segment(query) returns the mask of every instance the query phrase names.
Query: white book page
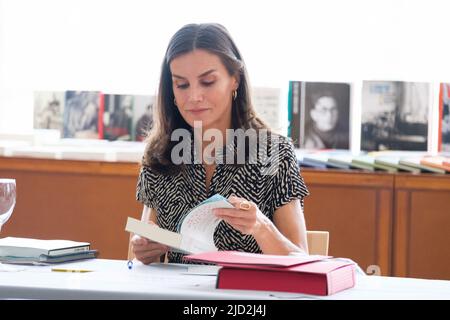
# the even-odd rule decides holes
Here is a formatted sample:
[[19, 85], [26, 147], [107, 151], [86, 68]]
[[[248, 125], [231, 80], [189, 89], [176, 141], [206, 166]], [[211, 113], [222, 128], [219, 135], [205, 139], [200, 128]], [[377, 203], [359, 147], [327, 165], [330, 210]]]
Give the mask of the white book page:
[[215, 229], [222, 219], [217, 218], [211, 209], [220, 208], [234, 208], [234, 206], [224, 199], [218, 201], [214, 201], [203, 204], [198, 207], [193, 209], [184, 219], [182, 223], [179, 231], [182, 237], [181, 247], [188, 252], [196, 253], [212, 251], [217, 251], [217, 248], [215, 247], [213, 238]]
[[86, 242], [79, 242], [68, 240], [49, 240], [26, 238], [8, 237], [6, 238], [0, 239], [0, 246], [11, 247], [27, 248], [31, 248], [47, 250], [51, 250], [81, 246], [90, 245]]
[[212, 211], [215, 208], [235, 208], [225, 198], [219, 195], [215, 195], [191, 210], [183, 219], [178, 229], [178, 232], [175, 232], [163, 229], [155, 225], [151, 225], [128, 216], [127, 224], [125, 230], [142, 236], [157, 242], [170, 246], [175, 251], [191, 254], [203, 252], [218, 251], [214, 244], [214, 231], [222, 219], [217, 218]]

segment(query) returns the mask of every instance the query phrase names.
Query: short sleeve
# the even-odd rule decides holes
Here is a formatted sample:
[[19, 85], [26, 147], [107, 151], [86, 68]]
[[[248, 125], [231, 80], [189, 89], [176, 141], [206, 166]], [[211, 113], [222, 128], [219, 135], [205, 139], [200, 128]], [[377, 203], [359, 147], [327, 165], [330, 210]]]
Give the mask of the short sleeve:
[[272, 190], [271, 194], [272, 212], [295, 199], [299, 199], [303, 209], [304, 203], [304, 199], [309, 193], [309, 192], [300, 173], [300, 170], [293, 146], [289, 141], [283, 139], [280, 143], [279, 148], [279, 162], [277, 167], [278, 169], [275, 173], [272, 180]]
[[157, 183], [158, 175], [146, 167], [142, 167], [139, 174], [137, 183], [136, 196], [136, 200], [142, 203], [150, 208], [157, 208], [157, 206], [154, 191], [156, 189]]

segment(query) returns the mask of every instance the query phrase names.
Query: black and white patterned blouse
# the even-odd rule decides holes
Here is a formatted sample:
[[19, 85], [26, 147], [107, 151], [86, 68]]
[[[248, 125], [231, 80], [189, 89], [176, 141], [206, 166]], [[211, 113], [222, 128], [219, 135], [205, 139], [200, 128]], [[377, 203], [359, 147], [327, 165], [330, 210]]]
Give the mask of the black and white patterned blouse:
[[[137, 186], [137, 200], [141, 202], [148, 207], [156, 209], [158, 225], [165, 229], [176, 232], [179, 221], [183, 215], [209, 197], [218, 194], [228, 198], [232, 194], [254, 202], [262, 212], [272, 221], [275, 210], [294, 199], [300, 199], [303, 208], [303, 198], [309, 194], [300, 173], [293, 145], [285, 138], [280, 136], [279, 143], [278, 164], [276, 172], [270, 175], [264, 173], [261, 165], [248, 163], [240, 166], [224, 164], [217, 164], [216, 168], [211, 180], [208, 193], [205, 185], [206, 173], [203, 164], [194, 164], [186, 165], [186, 169], [174, 175], [163, 175], [143, 166], [139, 175]], [[221, 220], [215, 231], [214, 240], [216, 247], [220, 250], [229, 250], [262, 253], [253, 236], [243, 234]], [[183, 254], [175, 252], [168, 252], [168, 261], [175, 263], [184, 263]]]

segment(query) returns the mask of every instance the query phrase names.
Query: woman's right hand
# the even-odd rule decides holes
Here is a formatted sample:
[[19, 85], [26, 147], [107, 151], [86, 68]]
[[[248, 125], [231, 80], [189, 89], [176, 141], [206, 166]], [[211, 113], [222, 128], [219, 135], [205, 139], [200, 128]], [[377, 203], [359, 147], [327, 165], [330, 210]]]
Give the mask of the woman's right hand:
[[[135, 256], [137, 260], [141, 261], [144, 264], [149, 264], [155, 262], [160, 262], [160, 257], [164, 254], [169, 250], [168, 246], [162, 244], [137, 235], [134, 235], [131, 241], [132, 247], [132, 251]], [[152, 222], [149, 223], [153, 224]]]

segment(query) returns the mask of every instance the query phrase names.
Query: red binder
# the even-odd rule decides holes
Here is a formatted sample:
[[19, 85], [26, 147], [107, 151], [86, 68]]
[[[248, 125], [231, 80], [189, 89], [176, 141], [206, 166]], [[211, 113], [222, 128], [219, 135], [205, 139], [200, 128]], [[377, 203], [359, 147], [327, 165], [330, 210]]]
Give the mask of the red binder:
[[324, 256], [280, 256], [246, 253], [230, 251], [219, 251], [186, 256], [185, 258], [192, 261], [211, 262], [222, 266], [218, 273], [217, 288], [222, 289], [255, 290], [278, 291], [300, 293], [316, 295], [330, 295], [355, 286], [355, 267], [353, 263]]

